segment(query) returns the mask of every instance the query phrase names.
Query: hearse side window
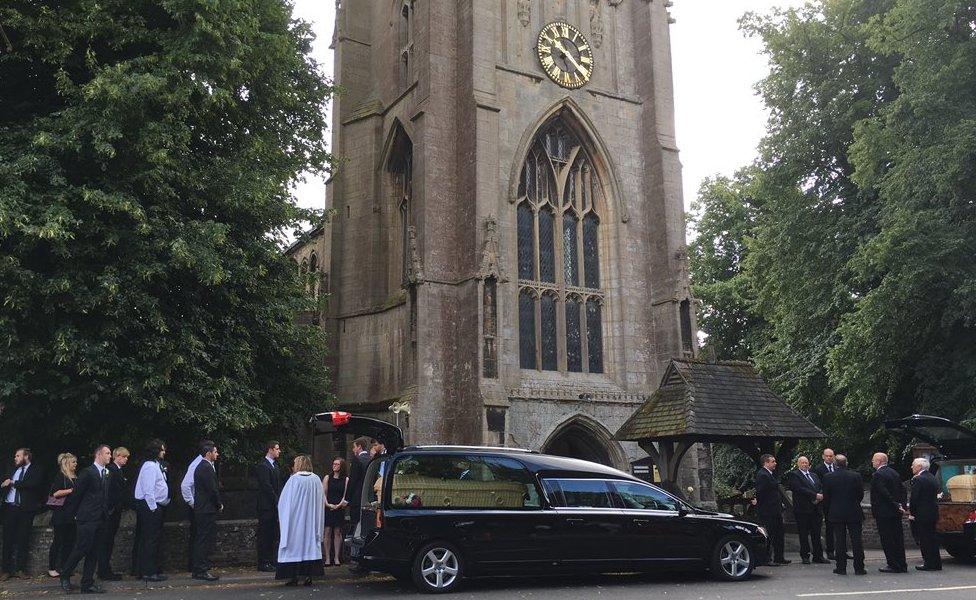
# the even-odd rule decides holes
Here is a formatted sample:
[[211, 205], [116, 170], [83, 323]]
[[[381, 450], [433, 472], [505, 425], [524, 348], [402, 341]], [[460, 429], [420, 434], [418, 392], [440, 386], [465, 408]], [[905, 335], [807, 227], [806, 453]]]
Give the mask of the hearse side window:
[[540, 508], [539, 495], [531, 475], [521, 463], [511, 458], [475, 455], [414, 454], [398, 459], [393, 468], [393, 477], [391, 503], [394, 508], [433, 509], [496, 509], [511, 510]]
[[644, 509], [678, 511], [680, 507], [679, 503], [662, 491], [647, 485], [634, 482], [616, 481], [612, 484], [623, 503], [623, 508], [634, 509]]
[[608, 486], [606, 481], [597, 479], [546, 479], [544, 483], [552, 505], [558, 507], [605, 508], [612, 508], [612, 504]]

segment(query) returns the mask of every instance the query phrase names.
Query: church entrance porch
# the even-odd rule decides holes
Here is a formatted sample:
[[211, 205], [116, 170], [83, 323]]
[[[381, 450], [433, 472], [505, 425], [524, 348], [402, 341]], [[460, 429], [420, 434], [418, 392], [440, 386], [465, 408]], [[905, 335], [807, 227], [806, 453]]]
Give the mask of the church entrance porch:
[[620, 445], [612, 439], [610, 432], [598, 422], [586, 415], [576, 415], [560, 423], [546, 439], [539, 450], [543, 453], [585, 460], [602, 464], [619, 469], [628, 470], [629, 462]]

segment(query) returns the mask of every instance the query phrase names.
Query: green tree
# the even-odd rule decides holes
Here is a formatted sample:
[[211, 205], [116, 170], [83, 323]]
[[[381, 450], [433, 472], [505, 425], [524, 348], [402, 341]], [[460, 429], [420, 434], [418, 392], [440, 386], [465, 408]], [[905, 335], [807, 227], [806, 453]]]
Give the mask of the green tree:
[[260, 435], [289, 433], [309, 412], [325, 405], [327, 377], [323, 364], [324, 341], [318, 330], [296, 324], [296, 315], [311, 306], [292, 263], [282, 255], [278, 240], [285, 231], [320, 215], [297, 209], [288, 187], [302, 171], [328, 168], [323, 109], [333, 90], [309, 55], [312, 34], [306, 25], [294, 20], [286, 0], [11, 0], [0, 5], [0, 20], [11, 47], [0, 51], [0, 309], [0, 439], [53, 452], [103, 440], [139, 445], [150, 435], [166, 436], [172, 447], [211, 434], [227, 449]]

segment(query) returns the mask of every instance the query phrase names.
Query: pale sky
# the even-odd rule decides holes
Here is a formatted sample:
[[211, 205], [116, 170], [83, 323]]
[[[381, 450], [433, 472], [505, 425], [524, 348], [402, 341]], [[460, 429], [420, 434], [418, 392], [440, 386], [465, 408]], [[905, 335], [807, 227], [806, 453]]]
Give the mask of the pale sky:
[[[738, 29], [737, 20], [746, 11], [765, 13], [774, 7], [795, 7], [803, 5], [805, 0], [673, 0], [672, 15], [677, 21], [671, 27], [678, 146], [681, 152], [685, 206], [690, 207], [702, 180], [715, 174], [729, 175], [755, 158], [757, 144], [764, 132], [767, 115], [752, 86], [768, 72], [766, 58], [760, 54], [761, 44], [756, 40], [746, 39]], [[328, 75], [333, 73], [332, 53], [329, 49], [334, 26], [335, 4], [334, 0], [294, 0], [295, 16], [311, 23], [317, 35], [313, 54]], [[324, 207], [324, 178], [310, 176], [306, 182], [297, 186], [296, 195], [301, 206]]]

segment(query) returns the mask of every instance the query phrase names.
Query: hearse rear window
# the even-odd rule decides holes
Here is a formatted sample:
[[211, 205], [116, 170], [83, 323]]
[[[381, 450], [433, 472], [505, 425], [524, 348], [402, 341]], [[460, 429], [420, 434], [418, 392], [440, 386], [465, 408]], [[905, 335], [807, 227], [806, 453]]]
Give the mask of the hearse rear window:
[[560, 507], [601, 508], [611, 508], [612, 504], [607, 481], [595, 479], [546, 479], [544, 483], [549, 499], [553, 506]]
[[429, 509], [495, 509], [504, 510], [535, 509], [541, 506], [537, 489], [530, 473], [520, 462], [509, 458], [474, 455], [430, 455], [418, 454], [404, 457], [395, 462], [392, 486], [391, 503], [394, 508]]

